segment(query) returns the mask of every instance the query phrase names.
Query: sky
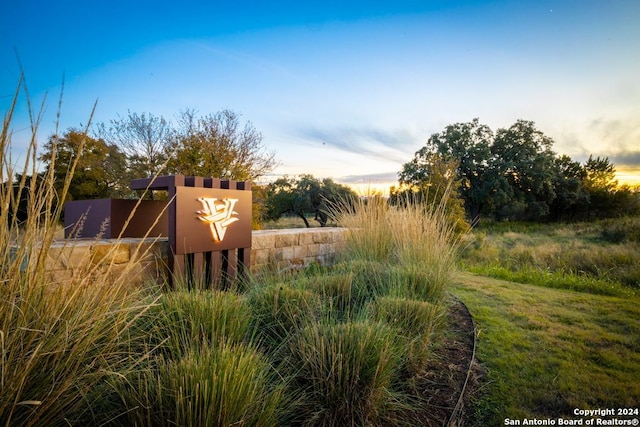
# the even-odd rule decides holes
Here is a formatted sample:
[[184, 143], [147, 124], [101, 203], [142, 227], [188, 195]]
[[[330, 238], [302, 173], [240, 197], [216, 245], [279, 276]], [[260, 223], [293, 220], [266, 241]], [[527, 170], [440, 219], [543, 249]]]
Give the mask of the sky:
[[[275, 152], [278, 163], [273, 176], [308, 174], [366, 188], [395, 183], [400, 170], [426, 142], [430, 135], [453, 123], [470, 121], [475, 117], [495, 131], [523, 119], [535, 122], [537, 127], [555, 141], [553, 149], [583, 163], [590, 155], [608, 157], [615, 165], [621, 181], [640, 185], [640, 0], [516, 0], [486, 1], [442, 0], [346, 1], [163, 1], [107, 0], [85, 1], [20, 0], [3, 2], [0, 8], [0, 108], [6, 112], [23, 69], [32, 105], [46, 105], [38, 137], [42, 143], [54, 131], [57, 119], [61, 130], [86, 124], [95, 103], [94, 123], [107, 123], [130, 112], [158, 114], [172, 121], [181, 110], [195, 109], [201, 116], [230, 108], [262, 133], [264, 148]], [[28, 109], [23, 96], [13, 121], [14, 157], [18, 157], [28, 138]]]

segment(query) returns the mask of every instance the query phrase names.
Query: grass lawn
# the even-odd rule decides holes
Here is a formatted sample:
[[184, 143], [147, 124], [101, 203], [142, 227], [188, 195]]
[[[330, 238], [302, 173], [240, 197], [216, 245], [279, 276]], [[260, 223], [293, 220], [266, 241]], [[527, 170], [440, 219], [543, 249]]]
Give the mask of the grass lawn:
[[478, 332], [478, 360], [486, 370], [486, 381], [483, 385], [475, 410], [480, 425], [504, 425], [505, 419], [572, 417], [574, 409], [637, 408], [640, 403], [640, 296], [630, 296], [625, 298], [597, 295], [516, 283], [463, 273], [451, 292], [467, 305], [474, 318]]

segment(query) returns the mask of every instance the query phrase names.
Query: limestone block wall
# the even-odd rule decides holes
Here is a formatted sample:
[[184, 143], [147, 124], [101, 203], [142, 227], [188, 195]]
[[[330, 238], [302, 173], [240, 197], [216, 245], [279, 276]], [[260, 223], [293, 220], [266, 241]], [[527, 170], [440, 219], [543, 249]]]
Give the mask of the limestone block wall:
[[[168, 243], [166, 238], [152, 241], [130, 238], [125, 238], [117, 241], [93, 239], [54, 242], [47, 255], [46, 264], [47, 275], [56, 282], [64, 282], [75, 276], [82, 275], [102, 276], [119, 275], [126, 271], [127, 277], [131, 278], [131, 283], [163, 277], [168, 254]], [[254, 231], [252, 237], [251, 272], [258, 272], [266, 269], [278, 271], [301, 268], [315, 263], [324, 266], [331, 265], [336, 259], [338, 253], [345, 245], [347, 229], [326, 227], [326, 228], [269, 230]]]
[[108, 277], [120, 277], [124, 272], [132, 284], [151, 279], [160, 279], [163, 275], [167, 260], [168, 248], [167, 238], [146, 242], [141, 239], [125, 238], [119, 240], [87, 239], [54, 242], [48, 252], [45, 263], [46, 273], [52, 281], [62, 283], [74, 277], [82, 276], [90, 280], [99, 276]]
[[251, 265], [252, 273], [267, 268], [282, 270], [301, 268], [314, 263], [324, 266], [332, 264], [335, 260], [338, 252], [344, 247], [347, 229], [334, 227], [324, 228], [268, 230], [253, 231], [252, 240]]

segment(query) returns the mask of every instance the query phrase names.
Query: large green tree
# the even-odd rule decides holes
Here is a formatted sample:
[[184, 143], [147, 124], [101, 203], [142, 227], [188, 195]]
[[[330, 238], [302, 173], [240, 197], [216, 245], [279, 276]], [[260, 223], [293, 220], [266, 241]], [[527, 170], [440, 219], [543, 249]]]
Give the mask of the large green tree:
[[558, 173], [554, 184], [556, 195], [551, 207], [551, 219], [558, 221], [571, 220], [579, 219], [588, 208], [589, 200], [588, 194], [583, 184], [587, 174], [586, 170], [580, 162], [575, 161], [565, 154], [556, 158], [555, 161]]
[[[491, 155], [491, 146], [494, 136], [492, 130], [487, 126], [480, 123], [478, 118], [474, 118], [471, 122], [448, 125], [442, 132], [432, 134], [428, 140], [426, 146], [417, 152], [413, 161], [429, 160], [430, 153], [436, 153], [445, 160], [454, 160], [457, 164], [456, 169], [459, 179], [458, 184], [459, 192], [472, 219], [480, 215], [487, 200], [487, 189], [485, 185], [485, 176]], [[400, 177], [401, 182], [409, 182], [411, 175], [419, 181], [424, 181], [425, 177], [417, 173], [407, 174], [406, 165]], [[418, 171], [422, 168], [413, 169]]]
[[65, 179], [68, 175], [70, 166], [78, 159], [77, 165], [66, 196], [66, 200], [77, 200], [103, 198], [117, 195], [122, 191], [126, 191], [126, 185], [122, 178], [122, 172], [126, 166], [124, 154], [114, 145], [108, 145], [104, 140], [91, 137], [84, 132], [69, 128], [62, 136], [54, 135], [50, 136], [44, 147], [44, 151], [40, 158], [46, 165], [45, 175], [50, 173], [55, 181], [55, 186], [59, 191], [63, 188]]
[[415, 153], [414, 159], [405, 164], [399, 175], [400, 184], [419, 188], [439, 182], [443, 164], [450, 160], [458, 163], [455, 170], [460, 195], [464, 200], [468, 217], [475, 221], [481, 213], [500, 220], [569, 220], [634, 214], [638, 212], [640, 203], [636, 193], [628, 187], [620, 187], [615, 179], [615, 168], [608, 158], [592, 157], [583, 165], [565, 155], [559, 156], [552, 150], [553, 140], [536, 127], [533, 121], [519, 120], [508, 128], [498, 129], [495, 133], [475, 119], [470, 122], [450, 125], [441, 132], [432, 135], [425, 146]]
[[556, 193], [554, 185], [558, 172], [555, 161], [555, 154], [552, 150], [553, 140], [535, 127], [534, 123], [530, 121], [519, 120], [507, 129], [499, 129], [496, 133], [491, 149], [492, 156], [488, 167], [491, 171], [492, 185], [496, 215], [500, 219], [509, 219], [530, 220], [549, 217], [551, 205], [556, 197]]
[[223, 110], [217, 113], [201, 117], [197, 117], [194, 111], [188, 110], [181, 113], [178, 120], [179, 125], [171, 146], [172, 157], [169, 163], [169, 171], [186, 175], [207, 176], [244, 181], [253, 181], [273, 170], [276, 164], [274, 153], [264, 149], [262, 134], [249, 122], [241, 125], [239, 115], [230, 110]]

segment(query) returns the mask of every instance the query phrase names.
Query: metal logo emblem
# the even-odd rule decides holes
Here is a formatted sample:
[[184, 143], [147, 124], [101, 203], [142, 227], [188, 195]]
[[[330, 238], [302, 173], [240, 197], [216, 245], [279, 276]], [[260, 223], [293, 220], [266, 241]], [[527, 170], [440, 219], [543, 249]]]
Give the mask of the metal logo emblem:
[[197, 200], [202, 203], [204, 209], [196, 211], [197, 214], [200, 214], [199, 219], [209, 224], [213, 240], [217, 242], [222, 242], [224, 238], [228, 226], [233, 223], [240, 220], [232, 215], [238, 215], [234, 208], [239, 199], [232, 199], [228, 198], [224, 199], [199, 197]]

